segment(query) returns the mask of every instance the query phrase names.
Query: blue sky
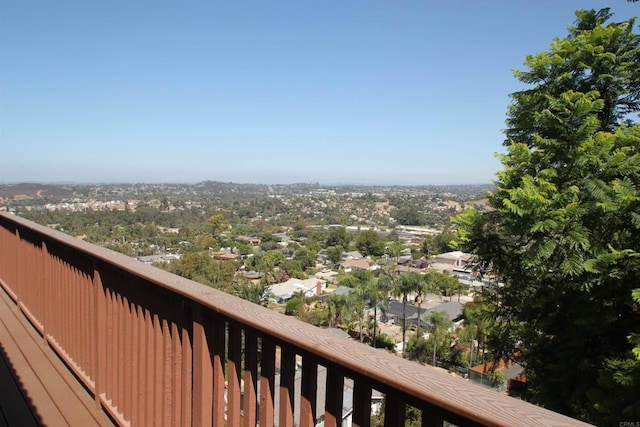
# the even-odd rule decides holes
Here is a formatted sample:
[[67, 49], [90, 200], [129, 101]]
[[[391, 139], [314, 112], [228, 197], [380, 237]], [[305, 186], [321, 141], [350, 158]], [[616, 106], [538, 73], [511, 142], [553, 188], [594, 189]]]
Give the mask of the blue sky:
[[225, 1], [54, 1], [7, 0], [0, 2], [0, 182], [195, 182], [206, 180], [261, 183], [454, 184], [489, 183], [501, 166], [494, 154], [501, 151], [508, 94], [522, 88], [510, 70], [520, 68], [526, 55], [546, 49], [555, 36], [564, 36], [576, 9], [611, 7], [615, 21], [640, 15], [640, 4], [617, 0], [455, 1]]

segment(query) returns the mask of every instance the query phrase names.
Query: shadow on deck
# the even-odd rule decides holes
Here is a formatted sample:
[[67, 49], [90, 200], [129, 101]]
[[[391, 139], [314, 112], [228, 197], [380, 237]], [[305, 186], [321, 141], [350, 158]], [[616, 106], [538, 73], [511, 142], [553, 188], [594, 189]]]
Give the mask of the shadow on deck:
[[45, 425], [62, 426], [66, 425], [91, 426], [113, 426], [112, 422], [101, 409], [98, 409], [92, 396], [81, 386], [73, 375], [45, 343], [43, 339], [20, 313], [15, 304], [0, 287], [0, 427], [9, 426], [34, 426]]

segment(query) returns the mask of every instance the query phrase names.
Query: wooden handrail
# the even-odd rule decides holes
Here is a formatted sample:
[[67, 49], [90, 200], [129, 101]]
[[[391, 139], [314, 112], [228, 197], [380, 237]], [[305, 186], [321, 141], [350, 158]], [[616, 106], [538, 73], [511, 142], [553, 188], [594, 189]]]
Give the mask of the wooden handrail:
[[[525, 425], [554, 426], [585, 425], [578, 421], [390, 354], [385, 351], [360, 344], [222, 292], [144, 264], [118, 253], [88, 243], [8, 213], [0, 213], [0, 284], [53, 348], [95, 396], [97, 403], [122, 425], [257, 425], [291, 425], [294, 421], [293, 401], [299, 405], [300, 425], [313, 425], [314, 419], [324, 414], [325, 425], [340, 425], [344, 377], [353, 380], [354, 424], [368, 425], [372, 389], [386, 395], [386, 425], [399, 425], [407, 403], [423, 411], [423, 425], [442, 425], [443, 420], [459, 425]], [[295, 355], [302, 359], [302, 390], [291, 387], [296, 368]], [[326, 367], [329, 373], [326, 384], [315, 384], [318, 366]], [[325, 396], [318, 406], [318, 395]], [[276, 407], [276, 393], [281, 404]]]

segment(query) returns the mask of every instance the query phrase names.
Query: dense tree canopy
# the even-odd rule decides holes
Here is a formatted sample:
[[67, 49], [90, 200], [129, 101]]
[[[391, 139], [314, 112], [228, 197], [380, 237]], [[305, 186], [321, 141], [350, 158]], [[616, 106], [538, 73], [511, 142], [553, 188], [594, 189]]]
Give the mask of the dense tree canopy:
[[373, 230], [369, 229], [361, 232], [357, 236], [355, 244], [357, 249], [365, 256], [381, 256], [383, 253], [384, 255], [385, 247], [384, 243], [377, 232]]
[[[489, 194], [489, 204], [494, 209], [483, 214], [469, 210], [456, 219], [459, 246], [479, 255], [479, 267], [498, 275], [504, 286], [497, 287], [494, 306], [501, 353], [517, 358], [525, 365], [533, 399], [546, 407], [594, 422], [608, 424], [621, 416], [617, 409], [602, 403], [603, 377], [612, 376], [617, 362], [633, 364], [628, 334], [639, 330], [640, 316], [630, 294], [640, 278], [640, 128], [632, 122], [639, 109], [639, 40], [633, 29], [635, 20], [607, 24], [611, 15], [608, 10], [576, 12], [577, 20], [566, 38], [554, 40], [548, 51], [526, 57], [526, 71], [516, 71], [516, 77], [530, 87], [512, 95], [513, 102], [508, 109], [506, 152], [501, 158], [504, 169], [497, 174], [496, 191]], [[608, 388], [608, 392], [626, 394], [624, 385]], [[640, 408], [637, 396], [628, 408]]]

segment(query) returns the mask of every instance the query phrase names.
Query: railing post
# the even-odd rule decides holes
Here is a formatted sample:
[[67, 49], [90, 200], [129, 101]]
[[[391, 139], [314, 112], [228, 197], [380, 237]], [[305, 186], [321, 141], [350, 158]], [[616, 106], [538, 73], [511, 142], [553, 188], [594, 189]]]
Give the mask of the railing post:
[[279, 410], [279, 416], [278, 425], [282, 427], [292, 427], [294, 424], [294, 402], [295, 366], [295, 354], [289, 347], [281, 347], [281, 354], [280, 379]]
[[359, 427], [370, 427], [371, 407], [371, 398], [372, 390], [369, 384], [367, 384], [363, 378], [354, 378], [354, 389], [353, 402], [354, 406], [353, 411], [353, 425]]
[[243, 416], [243, 427], [254, 427], [257, 423], [257, 392], [258, 370], [258, 346], [257, 337], [254, 331], [246, 328], [244, 332], [245, 354], [244, 383]]
[[325, 416], [325, 427], [337, 427], [342, 425], [344, 390], [344, 375], [343, 371], [331, 366], [327, 368], [326, 393]]
[[213, 378], [213, 394], [214, 398], [213, 405], [213, 417], [214, 425], [224, 425], [225, 421], [225, 364], [226, 360], [225, 345], [225, 340], [226, 328], [224, 320], [216, 316], [211, 323], [209, 328], [210, 338], [212, 344]]
[[213, 385], [212, 381], [213, 375], [213, 369], [207, 337], [206, 330], [203, 324], [204, 320], [201, 312], [197, 310], [194, 314], [193, 325], [193, 426], [212, 426]]
[[42, 289], [40, 294], [42, 307], [42, 316], [41, 320], [42, 330], [42, 343], [44, 346], [48, 346], [47, 335], [49, 307], [49, 296], [47, 280], [50, 276], [48, 269], [49, 263], [49, 255], [47, 246], [44, 240], [41, 243], [42, 265], [41, 272]]
[[97, 262], [93, 262], [93, 279], [95, 316], [93, 336], [94, 338], [94, 356], [93, 360], [95, 376], [94, 383], [94, 394], [95, 404], [97, 408], [101, 408], [101, 395], [105, 394], [106, 366], [103, 358], [106, 353], [106, 297], [100, 272], [98, 268]]
[[305, 355], [302, 362], [302, 380], [301, 389], [300, 412], [300, 423], [301, 427], [313, 427], [316, 423], [316, 408], [317, 386], [318, 365], [316, 360], [308, 355]]
[[385, 413], [384, 417], [385, 423], [385, 427], [390, 427], [404, 425], [405, 423], [405, 419], [406, 405], [404, 402], [397, 399], [389, 394], [385, 395]]
[[262, 355], [260, 375], [260, 386], [259, 391], [260, 395], [259, 406], [259, 423], [260, 427], [272, 427], [274, 424], [274, 387], [275, 365], [275, 344], [263, 338], [261, 339], [262, 349]]
[[242, 365], [242, 332], [240, 327], [235, 323], [229, 323], [229, 358], [227, 367], [228, 373], [228, 388], [227, 392], [228, 400], [228, 425], [233, 426], [240, 426], [241, 394], [240, 380]]

